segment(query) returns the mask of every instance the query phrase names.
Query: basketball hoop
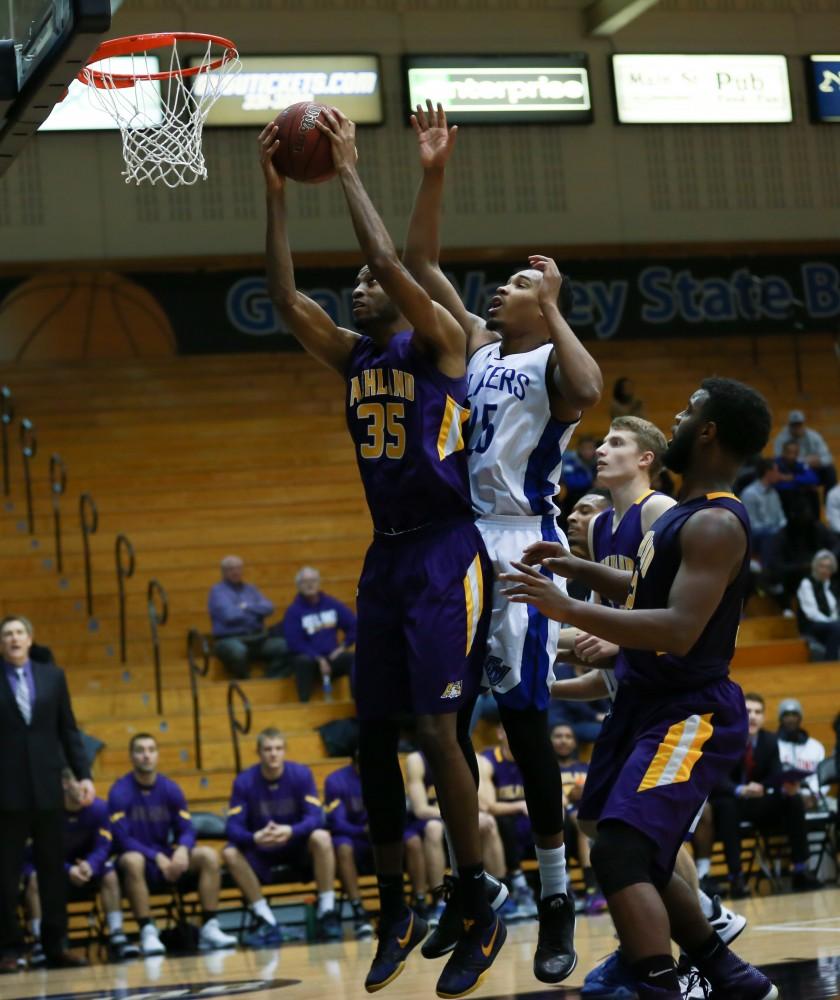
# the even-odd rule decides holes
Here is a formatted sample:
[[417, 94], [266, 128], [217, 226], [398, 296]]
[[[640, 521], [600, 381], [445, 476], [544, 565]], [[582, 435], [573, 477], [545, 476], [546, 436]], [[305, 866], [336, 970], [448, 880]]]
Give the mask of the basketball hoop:
[[[133, 36], [108, 40], [102, 43], [78, 75], [78, 79], [89, 87], [90, 100], [107, 113], [120, 128], [126, 169], [122, 172], [126, 182], [162, 182], [170, 188], [191, 184], [208, 176], [202, 149], [203, 126], [209, 111], [242, 67], [235, 45], [227, 39], [208, 34], [187, 32], [168, 32]], [[182, 65], [177, 43], [201, 43], [203, 54]], [[161, 49], [168, 50], [168, 68], [159, 69], [151, 54]], [[119, 57], [119, 72], [111, 61]]]

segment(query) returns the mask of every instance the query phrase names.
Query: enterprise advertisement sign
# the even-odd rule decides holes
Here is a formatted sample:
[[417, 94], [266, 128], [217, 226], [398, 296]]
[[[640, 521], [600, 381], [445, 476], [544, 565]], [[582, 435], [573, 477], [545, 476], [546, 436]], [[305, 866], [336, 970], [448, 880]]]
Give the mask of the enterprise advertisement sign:
[[814, 120], [821, 122], [840, 122], [840, 54], [838, 55], [811, 55], [808, 59], [809, 93]]
[[[222, 95], [210, 111], [206, 121], [207, 126], [248, 126], [259, 128], [290, 105], [303, 101], [324, 103], [337, 108], [358, 124], [379, 124], [384, 120], [379, 59], [374, 55], [321, 55], [308, 56], [240, 56], [242, 68], [238, 75], [226, 81]], [[206, 73], [195, 77], [193, 85], [196, 96], [202, 94], [207, 86]]]
[[786, 57], [779, 55], [643, 54], [618, 54], [612, 56], [612, 63], [618, 121], [625, 124], [688, 124], [787, 123], [792, 121], [792, 109]]
[[566, 122], [587, 123], [593, 120], [586, 55], [574, 53], [561, 55], [511, 56], [432, 56], [408, 55], [403, 58], [407, 103], [411, 111], [419, 104], [425, 106], [427, 100], [444, 105], [449, 123], [453, 124]]

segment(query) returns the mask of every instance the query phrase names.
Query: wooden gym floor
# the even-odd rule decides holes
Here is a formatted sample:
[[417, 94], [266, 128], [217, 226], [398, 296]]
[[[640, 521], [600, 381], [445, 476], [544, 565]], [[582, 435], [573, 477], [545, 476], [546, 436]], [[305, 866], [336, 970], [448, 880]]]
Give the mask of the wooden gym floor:
[[[219, 952], [195, 957], [138, 960], [124, 965], [98, 965], [85, 970], [28, 972], [0, 979], [0, 996], [5, 1000], [82, 1000], [190, 1000], [202, 997], [227, 996], [263, 998], [282, 997], [292, 1000], [356, 1000], [367, 996], [362, 985], [374, 943], [349, 941], [327, 945], [288, 944], [276, 950]], [[778, 986], [783, 1000], [827, 1000], [840, 997], [840, 888], [807, 894], [764, 897], [735, 904], [750, 922], [735, 946], [739, 954], [764, 968]], [[473, 996], [527, 1000], [574, 999], [585, 974], [615, 947], [609, 917], [579, 917], [576, 941], [581, 962], [572, 977], [560, 988], [545, 988], [532, 977], [531, 964], [537, 924], [512, 925], [508, 940], [488, 980]], [[425, 962], [417, 949], [400, 977], [382, 995], [410, 1000], [432, 997], [441, 962]]]

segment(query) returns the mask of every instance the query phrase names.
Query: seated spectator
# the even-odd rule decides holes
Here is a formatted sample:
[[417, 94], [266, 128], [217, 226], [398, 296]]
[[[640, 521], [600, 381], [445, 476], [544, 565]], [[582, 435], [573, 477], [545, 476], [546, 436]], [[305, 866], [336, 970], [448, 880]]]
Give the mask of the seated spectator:
[[537, 916], [538, 910], [535, 899], [522, 871], [521, 864], [524, 857], [535, 857], [534, 837], [528, 812], [521, 772], [512, 755], [504, 728], [500, 725], [497, 729], [498, 746], [481, 752], [479, 798], [481, 810], [495, 820], [503, 845], [505, 866], [511, 889], [511, 896], [518, 918], [532, 918]]
[[826, 496], [826, 518], [829, 528], [835, 536], [836, 542], [840, 545], [840, 484], [833, 486]]
[[749, 514], [754, 557], [760, 560], [763, 566], [767, 565], [775, 543], [775, 538], [787, 523], [778, 492], [774, 487], [780, 477], [774, 461], [763, 458], [756, 465], [756, 478], [741, 492], [741, 499]]
[[318, 936], [323, 940], [340, 940], [342, 936], [341, 922], [335, 907], [335, 858], [331, 835], [325, 827], [324, 815], [312, 772], [308, 766], [286, 760], [286, 740], [278, 729], [270, 727], [259, 732], [256, 743], [259, 762], [238, 775], [233, 784], [226, 829], [229, 842], [223, 850], [223, 857], [231, 875], [241, 891], [255, 919], [255, 925], [243, 940], [246, 945], [258, 948], [282, 943], [282, 933], [260, 887], [275, 881], [273, 870], [277, 865], [290, 865], [309, 876], [313, 868], [318, 892], [317, 917]]
[[568, 852], [577, 859], [582, 868], [586, 890], [586, 913], [598, 913], [607, 910], [607, 903], [599, 888], [591, 863], [589, 839], [580, 828], [577, 818], [577, 805], [581, 797], [589, 766], [578, 759], [578, 744], [571, 727], [562, 723], [552, 727], [550, 737], [560, 770], [563, 784], [564, 814], [564, 839]]
[[785, 770], [798, 770], [808, 772], [810, 776], [802, 781], [799, 789], [808, 810], [816, 808], [821, 796], [828, 794], [829, 787], [820, 788], [816, 774], [819, 764], [825, 759], [826, 751], [822, 743], [802, 728], [803, 714], [800, 702], [795, 699], [784, 699], [779, 706], [779, 729], [777, 735], [781, 763]]
[[158, 747], [154, 737], [146, 732], [133, 735], [129, 745], [132, 770], [114, 783], [109, 792], [108, 803], [118, 869], [140, 931], [140, 951], [143, 956], [161, 955], [166, 951], [151, 917], [149, 892], [162, 890], [189, 875], [197, 879], [202, 913], [202, 924], [199, 934], [199, 948], [204, 951], [235, 947], [236, 938], [222, 931], [216, 916], [221, 882], [220, 864], [217, 852], [210, 846], [196, 846], [196, 835], [183, 791], [176, 783], [158, 772]]
[[[372, 928], [360, 896], [358, 878], [359, 868], [369, 873], [374, 870], [372, 846], [369, 837], [367, 811], [363, 803], [357, 752], [351, 763], [333, 772], [326, 777], [324, 800], [328, 827], [332, 836], [339, 879], [353, 910], [354, 931], [357, 940], [372, 936]], [[422, 914], [427, 908], [427, 879], [422, 837], [422, 825], [416, 821], [406, 825], [403, 836], [405, 865], [411, 880], [414, 897], [413, 907]]]
[[641, 399], [635, 396], [633, 381], [628, 377], [620, 377], [614, 382], [613, 395], [610, 406], [610, 420], [620, 416], [644, 416], [644, 405]]
[[269, 635], [264, 624], [265, 618], [274, 613], [274, 605], [253, 585], [245, 583], [243, 579], [243, 561], [239, 556], [230, 555], [221, 560], [222, 580], [210, 589], [208, 607], [214, 641], [213, 654], [221, 661], [232, 676], [240, 679], [250, 677], [250, 663], [261, 659], [266, 665], [266, 675], [270, 677], [284, 676], [287, 671], [287, 648], [285, 640], [278, 636]]
[[283, 622], [283, 633], [290, 653], [296, 678], [299, 700], [306, 703], [310, 700], [313, 682], [316, 677], [321, 678], [327, 695], [335, 678], [352, 674], [354, 655], [350, 650], [355, 641], [356, 617], [346, 605], [321, 591], [321, 579], [318, 569], [304, 567], [296, 573], [295, 582], [299, 594], [285, 612]]
[[651, 489], [673, 498], [677, 497], [677, 491], [675, 482], [668, 470], [663, 467], [651, 477]]
[[820, 549], [812, 558], [809, 576], [802, 579], [797, 590], [800, 629], [805, 635], [812, 636], [825, 647], [825, 659], [831, 662], [840, 658], [840, 585], [836, 578], [838, 563], [834, 554], [827, 549]]
[[711, 800], [717, 836], [723, 843], [732, 898], [743, 898], [749, 894], [741, 867], [740, 821], [747, 820], [763, 831], [782, 828], [789, 838], [793, 862], [793, 888], [800, 891], [816, 888], [821, 884], [808, 870], [809, 851], [805, 823], [805, 809], [802, 797], [782, 784], [782, 768], [777, 737], [762, 728], [765, 717], [765, 704], [762, 695], [748, 693], [745, 698], [749, 721], [749, 734], [744, 756], [731, 775], [712, 792]]
[[[128, 941], [123, 928], [120, 885], [111, 856], [113, 843], [107, 803], [99, 798], [83, 806], [79, 784], [69, 767], [61, 771], [64, 800], [63, 825], [64, 865], [68, 886], [67, 897], [69, 902], [89, 899], [97, 893], [100, 897], [109, 933], [108, 948], [110, 959], [118, 961], [136, 957], [140, 950]], [[23, 874], [26, 908], [34, 944], [29, 966], [44, 965], [45, 957], [41, 943], [41, 907], [37, 875], [30, 857], [25, 865]]]
[[[599, 736], [603, 722], [612, 707], [609, 698], [605, 697], [589, 701], [570, 701], [553, 698], [548, 707], [550, 727], [562, 724], [570, 726], [578, 743], [594, 743]], [[574, 666], [568, 663], [555, 662], [554, 675], [556, 681], [567, 680], [585, 675], [590, 668], [583, 666]]]
[[792, 410], [788, 416], [788, 424], [777, 436], [774, 446], [776, 456], [781, 455], [786, 444], [791, 441], [797, 444], [796, 458], [814, 470], [821, 484], [827, 492], [838, 482], [832, 456], [824, 439], [816, 430], [806, 426], [804, 413], [800, 410]]
[[[832, 549], [834, 542], [831, 533], [820, 521], [814, 519], [808, 505], [800, 500], [786, 514], [788, 523], [776, 536], [768, 554], [769, 563], [765, 570], [767, 589], [774, 593], [779, 590], [779, 599], [783, 608], [789, 609], [802, 577], [809, 575], [814, 554], [821, 549]], [[792, 611], [786, 611], [792, 616]]]
[[774, 485], [780, 497], [784, 511], [789, 516], [792, 505], [802, 499], [806, 501], [814, 518], [819, 518], [820, 508], [819, 496], [817, 490], [819, 480], [815, 471], [797, 458], [797, 446], [795, 441], [789, 441], [783, 446], [781, 455], [776, 458], [777, 479]]
[[585, 494], [589, 492], [595, 479], [597, 462], [596, 454], [597, 440], [590, 435], [584, 435], [577, 439], [575, 450], [567, 450], [562, 457], [562, 483], [565, 488], [561, 506], [563, 515], [567, 517], [577, 501]]
[[436, 926], [445, 906], [445, 901], [442, 897], [446, 864], [446, 855], [444, 847], [444, 829], [433, 780], [424, 755], [418, 751], [412, 751], [406, 758], [406, 790], [409, 812], [406, 824], [422, 834], [428, 883], [432, 890], [434, 906], [430, 914], [430, 926]]

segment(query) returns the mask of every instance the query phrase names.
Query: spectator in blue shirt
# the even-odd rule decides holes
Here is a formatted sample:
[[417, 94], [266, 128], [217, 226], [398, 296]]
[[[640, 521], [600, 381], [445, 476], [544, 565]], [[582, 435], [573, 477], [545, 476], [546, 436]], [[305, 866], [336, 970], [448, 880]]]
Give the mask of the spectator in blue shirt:
[[319, 937], [326, 940], [340, 940], [342, 935], [340, 919], [335, 907], [335, 858], [332, 838], [326, 827], [323, 809], [310, 767], [286, 760], [286, 741], [279, 729], [268, 727], [257, 736], [257, 750], [260, 762], [240, 773], [233, 783], [226, 830], [229, 842], [223, 850], [223, 857], [230, 873], [242, 892], [255, 920], [255, 925], [243, 941], [254, 948], [280, 944], [282, 935], [275, 918], [262, 893], [261, 886], [276, 881], [274, 868], [286, 864], [304, 872], [307, 879], [313, 867], [318, 891], [317, 921]]
[[265, 627], [265, 618], [274, 613], [274, 605], [253, 585], [245, 583], [243, 579], [243, 559], [231, 554], [221, 561], [222, 580], [211, 588], [208, 601], [208, 609], [215, 641], [213, 652], [222, 662], [230, 674], [237, 678], [248, 678], [250, 671], [250, 664], [257, 660], [265, 661], [267, 677], [283, 676], [287, 670], [287, 645], [282, 637], [269, 634]]
[[790, 518], [791, 509], [801, 498], [807, 501], [815, 518], [819, 520], [820, 504], [818, 491], [819, 479], [815, 470], [797, 458], [799, 445], [791, 439], [782, 446], [781, 454], [775, 461], [778, 477], [775, 487], [779, 494], [786, 516]]
[[595, 481], [597, 461], [596, 452], [598, 444], [595, 438], [589, 435], [584, 435], [577, 440], [575, 450], [566, 450], [562, 460], [561, 482], [565, 490], [561, 505], [563, 516], [568, 517], [576, 502], [589, 491]]
[[786, 526], [787, 521], [778, 492], [774, 487], [779, 480], [779, 472], [774, 462], [768, 459], [760, 458], [755, 467], [756, 477], [742, 492], [740, 497], [749, 514], [750, 520], [753, 553], [760, 561], [764, 567], [768, 566], [777, 535]]
[[354, 655], [350, 648], [354, 645], [356, 633], [356, 617], [346, 605], [321, 591], [321, 578], [318, 570], [308, 566], [300, 569], [295, 578], [298, 594], [286, 611], [283, 621], [283, 631], [289, 651], [292, 655], [300, 702], [310, 701], [314, 679], [320, 676], [327, 696], [331, 690], [332, 682], [337, 677], [352, 674]]
[[176, 884], [186, 873], [197, 876], [203, 921], [199, 935], [199, 948], [203, 951], [236, 946], [236, 938], [223, 932], [216, 917], [221, 878], [219, 856], [211, 846], [196, 846], [196, 834], [183, 792], [176, 783], [158, 772], [158, 746], [152, 734], [139, 733], [132, 736], [129, 747], [133, 770], [117, 780], [110, 789], [108, 803], [119, 872], [140, 930], [140, 949], [143, 956], [162, 955], [166, 950], [151, 919], [149, 891]]

